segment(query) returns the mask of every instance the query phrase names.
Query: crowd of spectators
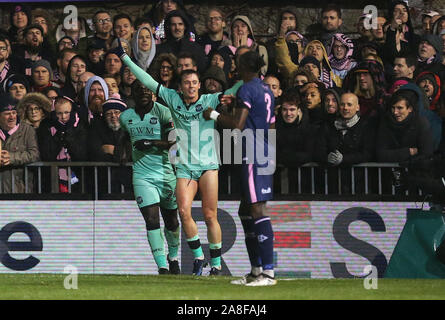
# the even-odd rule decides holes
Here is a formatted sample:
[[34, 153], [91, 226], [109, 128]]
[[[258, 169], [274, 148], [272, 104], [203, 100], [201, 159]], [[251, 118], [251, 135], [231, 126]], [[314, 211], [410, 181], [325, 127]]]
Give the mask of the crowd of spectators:
[[[45, 10], [18, 4], [12, 6], [10, 13], [10, 28], [0, 31], [0, 125], [2, 192], [20, 192], [24, 192], [23, 164], [39, 161], [122, 161], [124, 152], [119, 144], [124, 136], [118, 122], [120, 113], [135, 104], [131, 91], [135, 77], [114, 52], [118, 38], [133, 60], [157, 81], [168, 88], [178, 89], [178, 79], [181, 72], [188, 69], [197, 70], [201, 76], [201, 89], [204, 94], [224, 91], [238, 81], [236, 60], [240, 55], [250, 50], [258, 51], [266, 64], [261, 70], [263, 81], [270, 86], [275, 98], [278, 165], [296, 169], [307, 162], [317, 162], [320, 166], [346, 168], [359, 163], [374, 162], [400, 163], [442, 152], [445, 148], [443, 121], [445, 114], [445, 18], [434, 10], [422, 13], [422, 30], [414, 30], [409, 7], [405, 1], [394, 1], [385, 15], [378, 16], [376, 29], [365, 28], [370, 15], [364, 14], [356, 20], [357, 36], [345, 35], [340, 5], [329, 4], [321, 9], [319, 22], [301, 31], [296, 11], [286, 8], [276, 13], [279, 17], [275, 35], [264, 43], [257, 39], [249, 17], [245, 15], [235, 15], [229, 21], [220, 7], [209, 8], [205, 17], [206, 32], [197, 34], [193, 13], [187, 12], [181, 0], [161, 0], [148, 12], [135, 18], [123, 13], [112, 16], [105, 10], [99, 10], [91, 17], [92, 27], [88, 25], [86, 17], [80, 17], [68, 27], [61, 21], [55, 26]], [[59, 191], [66, 192], [80, 180], [77, 172], [60, 168], [59, 173]], [[114, 170], [112, 179], [113, 190], [121, 185], [128, 187], [130, 170]], [[35, 189], [32, 172], [28, 175], [30, 191]]]

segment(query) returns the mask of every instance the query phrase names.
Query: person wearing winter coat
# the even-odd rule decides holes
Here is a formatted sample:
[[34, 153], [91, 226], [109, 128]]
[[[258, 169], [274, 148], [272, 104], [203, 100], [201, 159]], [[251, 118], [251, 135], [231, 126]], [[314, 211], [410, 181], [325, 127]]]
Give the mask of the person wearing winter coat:
[[25, 122], [21, 123], [17, 116], [16, 102], [8, 95], [2, 95], [0, 98], [0, 143], [1, 147], [0, 160], [1, 193], [29, 193], [34, 191], [34, 176], [32, 170], [28, 170], [27, 181], [25, 181], [25, 172], [23, 165], [31, 163], [39, 160], [39, 151], [35, 129], [30, 125]]

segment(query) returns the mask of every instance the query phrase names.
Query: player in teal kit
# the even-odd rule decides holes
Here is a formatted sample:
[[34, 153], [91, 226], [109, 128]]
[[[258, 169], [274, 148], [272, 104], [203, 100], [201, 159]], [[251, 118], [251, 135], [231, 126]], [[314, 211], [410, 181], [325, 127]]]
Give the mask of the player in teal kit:
[[[169, 134], [174, 128], [169, 109], [153, 101], [151, 92], [136, 80], [131, 87], [136, 104], [135, 109], [128, 109], [120, 115], [121, 127], [128, 132], [133, 146], [132, 152], [133, 166], [133, 185], [136, 201], [145, 220], [148, 240], [160, 274], [180, 274], [178, 259], [179, 237], [179, 223], [177, 217], [177, 206], [175, 194], [176, 178], [171, 164], [168, 157], [168, 149], [176, 142], [167, 140]], [[164, 238], [160, 228], [159, 207], [164, 221], [164, 232], [168, 246], [168, 256], [166, 256], [164, 248]], [[170, 266], [167, 270], [167, 261]]]
[[214, 139], [215, 125], [214, 121], [206, 121], [202, 116], [203, 111], [209, 107], [216, 108], [220, 103], [224, 103], [231, 99], [230, 93], [235, 93], [242, 83], [223, 93], [199, 95], [200, 83], [198, 73], [192, 70], [184, 70], [180, 76], [180, 93], [161, 85], [142, 69], [137, 66], [125, 53], [121, 45], [113, 50], [130, 69], [133, 74], [148, 88], [154, 92], [165, 101], [166, 105], [171, 111], [177, 134], [177, 144], [178, 152], [176, 166], [177, 185], [176, 192], [178, 207], [184, 231], [187, 238], [187, 242], [195, 258], [192, 274], [201, 275], [204, 264], [204, 256], [199, 239], [197, 226], [191, 215], [192, 202], [199, 188], [202, 201], [202, 209], [207, 229], [207, 234], [210, 250], [211, 275], [218, 275], [221, 271], [221, 229], [217, 217], [218, 185], [218, 175], [219, 163]]

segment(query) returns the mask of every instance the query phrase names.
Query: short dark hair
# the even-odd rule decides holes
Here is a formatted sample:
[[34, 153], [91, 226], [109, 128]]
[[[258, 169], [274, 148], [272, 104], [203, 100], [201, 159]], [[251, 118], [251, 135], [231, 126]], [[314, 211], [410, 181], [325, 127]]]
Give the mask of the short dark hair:
[[281, 102], [282, 104], [286, 102], [294, 104], [299, 108], [302, 106], [300, 106], [301, 102], [301, 98], [300, 94], [296, 89], [292, 88], [287, 90], [286, 90], [284, 94], [281, 97]]
[[341, 9], [338, 4], [333, 3], [329, 3], [322, 8], [321, 13], [321, 17], [323, 14], [323, 13], [331, 11], [335, 11], [337, 13], [338, 17], [338, 18], [342, 18], [342, 14]]
[[93, 16], [93, 23], [96, 23], [96, 16], [101, 13], [105, 13], [111, 16], [111, 14], [107, 11], [102, 9], [97, 11], [96, 11]]
[[134, 25], [135, 28], [138, 29], [140, 25], [144, 23], [149, 23], [153, 28], [154, 24], [153, 20], [146, 16], [142, 16], [144, 17], [140, 17], [135, 20]]
[[399, 54], [394, 57], [397, 58], [404, 58], [407, 66], [409, 67], [413, 66], [417, 68], [417, 63], [418, 65], [417, 59], [413, 54], [409, 53], [405, 53], [403, 54]]
[[180, 77], [181, 83], [184, 77], [192, 74], [196, 74], [199, 80], [200, 77], [198, 71], [196, 71], [192, 69], [186, 69], [188, 70], [184, 70], [180, 73]]
[[130, 23], [130, 25], [134, 26], [133, 25], [133, 22], [131, 18], [128, 14], [124, 13], [120, 13], [113, 17], [113, 26], [114, 26], [117, 20], [124, 19], [128, 19]]
[[177, 56], [177, 61], [179, 61], [179, 59], [183, 59], [190, 58], [192, 60], [193, 64], [193, 66], [197, 66], [197, 62], [195, 57], [192, 53], [188, 52], [184, 52], [186, 51], [182, 52]]
[[239, 58], [240, 67], [241, 65], [246, 71], [254, 73], [259, 72], [261, 69], [265, 64], [265, 63], [262, 56], [256, 51], [249, 51], [242, 54]]
[[391, 97], [389, 101], [389, 108], [390, 108], [396, 103], [405, 99], [407, 107], [412, 107], [413, 111], [417, 111], [417, 102], [418, 98], [417, 94], [413, 91], [406, 89], [400, 89], [394, 93]]

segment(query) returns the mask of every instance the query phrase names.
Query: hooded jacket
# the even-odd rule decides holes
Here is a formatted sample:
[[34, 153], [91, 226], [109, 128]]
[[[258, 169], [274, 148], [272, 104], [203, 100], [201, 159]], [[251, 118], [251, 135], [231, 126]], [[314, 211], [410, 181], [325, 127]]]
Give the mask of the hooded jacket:
[[427, 106], [429, 109], [434, 111], [438, 109], [438, 104], [441, 94], [441, 81], [438, 75], [435, 74], [431, 72], [426, 71], [421, 73], [416, 77], [415, 81], [417, 85], [423, 80], [427, 79], [431, 81], [433, 85], [434, 89], [434, 91], [432, 97], [428, 99], [429, 101], [429, 106]]
[[47, 116], [51, 111], [52, 103], [47, 97], [40, 93], [28, 93], [21, 99], [17, 105], [17, 112], [18, 116], [22, 123], [25, 122], [32, 126], [32, 123], [30, 122], [26, 113], [27, 105], [34, 104], [42, 108], [44, 114], [43, 118]]
[[100, 83], [103, 89], [104, 93], [104, 101], [108, 100], [109, 96], [108, 86], [107, 85], [104, 79], [98, 76], [92, 76], [86, 83], [84, 90], [84, 100], [80, 107], [79, 114], [82, 119], [87, 119], [89, 124], [91, 120], [91, 119], [99, 115], [93, 115], [90, 110], [89, 108], [89, 104], [88, 100], [90, 91], [93, 84], [93, 83], [98, 82]]
[[[150, 65], [154, 58], [156, 54], [156, 46], [154, 37], [150, 28], [142, 26], [138, 29], [136, 35], [134, 35], [131, 42], [132, 54], [137, 65], [146, 71]], [[151, 39], [151, 47], [149, 52], [144, 52], [139, 48], [138, 41], [140, 33], [144, 29], [149, 31]]]
[[[238, 15], [233, 18], [230, 26], [230, 30], [232, 30], [233, 25], [235, 21], [239, 20], [243, 22], [247, 25], [250, 32], [247, 42], [247, 46], [251, 48], [252, 50], [256, 50], [263, 59], [265, 64], [261, 69], [261, 73], [263, 76], [267, 73], [268, 67], [268, 53], [266, 48], [264, 45], [260, 44], [256, 41], [251, 23], [248, 17], [243, 15]], [[222, 40], [221, 46], [226, 46], [229, 48], [233, 55], [235, 55], [237, 48], [233, 43], [233, 39]]]
[[[176, 56], [179, 56], [180, 53], [185, 52], [191, 53], [195, 58], [198, 67], [198, 71], [201, 72], [206, 69], [207, 62], [207, 58], [204, 49], [198, 44], [194, 40], [190, 39], [190, 32], [192, 32], [191, 24], [186, 16], [182, 11], [175, 10], [168, 13], [165, 19], [164, 29], [165, 31], [165, 42], [157, 45], [156, 50], [156, 54], [158, 55], [162, 53], [172, 53]], [[171, 32], [170, 25], [170, 21], [172, 17], [179, 17], [183, 20], [185, 28], [184, 33], [184, 37], [178, 40], [174, 38]]]

